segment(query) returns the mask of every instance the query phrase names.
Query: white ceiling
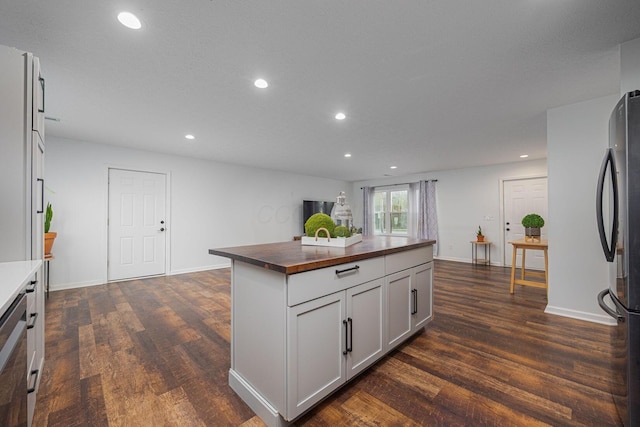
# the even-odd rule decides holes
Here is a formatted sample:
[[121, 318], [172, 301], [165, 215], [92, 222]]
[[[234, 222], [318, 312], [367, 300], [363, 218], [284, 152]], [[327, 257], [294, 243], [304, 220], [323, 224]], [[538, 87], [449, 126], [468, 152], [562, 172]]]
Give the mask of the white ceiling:
[[[276, 0], [218, 1], [132, 0], [98, 1], [76, 0], [0, 0], [0, 43], [29, 51], [40, 57], [47, 84], [47, 115], [61, 121], [46, 121], [48, 135], [352, 181], [446, 169], [519, 161], [524, 152], [532, 159], [546, 158], [546, 109], [619, 92], [619, 43], [640, 37], [640, 0], [498, 0], [484, 1]], [[117, 23], [116, 14], [124, 9], [136, 13], [143, 23], [143, 30], [133, 32]], [[271, 83], [267, 90], [256, 89], [252, 82], [261, 76]], [[332, 118], [340, 109], [348, 115], [343, 122]], [[197, 136], [193, 142], [183, 139], [188, 132]]]

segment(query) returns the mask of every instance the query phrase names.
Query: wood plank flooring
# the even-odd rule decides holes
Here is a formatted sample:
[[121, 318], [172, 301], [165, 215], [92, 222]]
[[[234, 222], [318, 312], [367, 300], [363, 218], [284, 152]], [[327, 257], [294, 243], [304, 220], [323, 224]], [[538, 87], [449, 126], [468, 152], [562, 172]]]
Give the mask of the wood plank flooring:
[[[509, 269], [440, 261], [435, 261], [434, 320], [425, 329], [296, 422], [302, 426], [579, 426], [618, 426], [609, 387], [610, 327], [543, 313], [546, 301], [544, 289], [516, 286], [515, 295], [509, 295]], [[228, 269], [115, 283], [79, 289], [52, 292], [47, 303], [45, 368], [38, 396], [34, 426], [260, 426], [264, 425], [227, 385], [230, 354], [230, 271]]]

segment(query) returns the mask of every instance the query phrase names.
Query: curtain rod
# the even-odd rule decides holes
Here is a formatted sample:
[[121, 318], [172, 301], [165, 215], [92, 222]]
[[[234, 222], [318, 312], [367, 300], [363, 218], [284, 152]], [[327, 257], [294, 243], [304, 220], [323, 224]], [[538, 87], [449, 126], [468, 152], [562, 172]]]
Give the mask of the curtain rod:
[[[394, 186], [405, 185], [414, 184], [419, 182], [421, 181], [416, 181], [418, 182], [414, 182], [400, 183], [390, 184], [374, 186], [372, 187], [383, 187]], [[438, 179], [433, 179], [429, 180], [425, 180], [423, 181], [430, 182], [438, 182]], [[365, 187], [360, 187], [360, 189], [363, 189]]]

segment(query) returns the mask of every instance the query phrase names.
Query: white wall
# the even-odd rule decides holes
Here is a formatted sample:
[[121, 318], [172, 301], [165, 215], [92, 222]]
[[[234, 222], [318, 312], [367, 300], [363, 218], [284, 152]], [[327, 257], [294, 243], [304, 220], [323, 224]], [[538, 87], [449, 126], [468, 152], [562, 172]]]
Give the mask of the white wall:
[[613, 320], [598, 307], [596, 295], [608, 286], [607, 277], [608, 266], [603, 255], [596, 224], [595, 206], [597, 178], [608, 141], [608, 122], [609, 116], [618, 99], [618, 94], [549, 110], [547, 111], [547, 140], [549, 179], [549, 217], [554, 219], [549, 222], [549, 298], [547, 312], [610, 324]]
[[167, 274], [173, 274], [230, 265], [228, 259], [208, 255], [208, 249], [213, 248], [291, 240], [294, 235], [302, 234], [302, 199], [333, 200], [339, 192], [347, 189], [347, 182], [239, 166], [91, 143], [47, 137], [46, 146], [46, 197], [55, 210], [51, 230], [59, 233], [52, 250], [56, 258], [51, 264], [51, 289], [106, 283], [107, 277], [107, 175], [109, 166], [168, 173], [170, 188], [170, 218], [167, 226], [170, 242], [170, 250]]
[[433, 172], [402, 177], [355, 182], [348, 198], [354, 214], [354, 221], [359, 228], [362, 224], [363, 218], [361, 186], [381, 186], [397, 183], [416, 182], [420, 180], [438, 179], [436, 194], [439, 226], [438, 251], [438, 259], [471, 262], [471, 240], [475, 240], [477, 227], [481, 225], [487, 240], [494, 242], [491, 249], [491, 260], [493, 265], [503, 265], [503, 248], [502, 237], [500, 187], [502, 179], [547, 175], [547, 160], [532, 160], [491, 166]]
[[635, 90], [640, 90], [640, 38], [622, 44], [620, 45], [621, 65], [621, 94]]

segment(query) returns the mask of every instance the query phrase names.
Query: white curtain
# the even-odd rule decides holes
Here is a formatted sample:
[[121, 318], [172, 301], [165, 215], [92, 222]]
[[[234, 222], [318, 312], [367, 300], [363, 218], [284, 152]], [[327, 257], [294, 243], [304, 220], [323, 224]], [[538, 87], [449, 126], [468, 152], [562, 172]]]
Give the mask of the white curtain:
[[374, 187], [362, 187], [363, 195], [363, 235], [373, 235], [373, 197], [375, 189]]
[[[436, 184], [437, 180], [431, 180], [429, 181], [420, 181], [419, 186], [418, 221], [418, 238], [429, 239], [438, 240], [438, 225], [436, 203]], [[433, 248], [435, 257], [438, 253], [438, 246], [436, 242]]]

